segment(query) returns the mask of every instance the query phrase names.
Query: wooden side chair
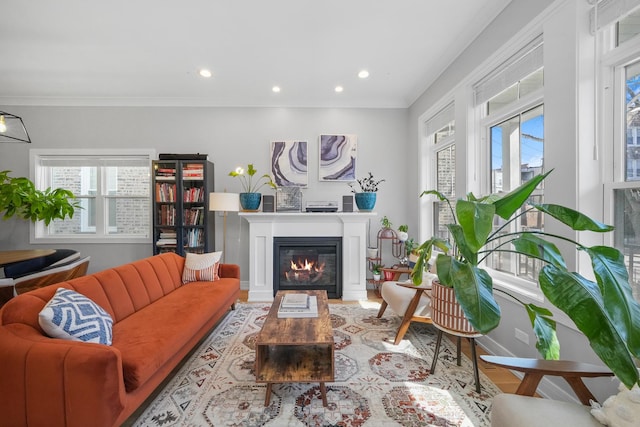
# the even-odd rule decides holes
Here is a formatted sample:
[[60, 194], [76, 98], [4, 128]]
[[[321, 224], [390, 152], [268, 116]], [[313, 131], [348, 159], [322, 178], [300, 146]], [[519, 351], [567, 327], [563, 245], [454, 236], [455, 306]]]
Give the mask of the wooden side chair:
[[31, 290], [57, 283], [70, 280], [74, 278], [83, 276], [87, 273], [90, 257], [86, 257], [77, 259], [61, 265], [57, 265], [13, 279], [6, 279], [4, 283], [0, 282], [0, 288], [4, 287], [0, 293], [0, 307], [13, 297]]
[[411, 322], [431, 323], [431, 300], [429, 296], [429, 292], [431, 288], [431, 282], [416, 286], [410, 281], [405, 282], [387, 281], [381, 285], [381, 293], [383, 300], [376, 318], [381, 318], [388, 306], [397, 314], [403, 317], [394, 341], [394, 345], [398, 345], [401, 341], [409, 328]]
[[[481, 355], [481, 359], [488, 363], [496, 365], [507, 369], [524, 373], [523, 379], [515, 394], [503, 393], [494, 397], [491, 412], [491, 427], [546, 427], [554, 425], [589, 427], [603, 427], [590, 412], [590, 400], [597, 401], [583, 382], [581, 378], [604, 377], [610, 377], [614, 375], [608, 368], [590, 364], [570, 361], [534, 359]], [[541, 379], [547, 375], [561, 377], [567, 381], [579, 399], [581, 404], [556, 400], [534, 397], [538, 385]]]

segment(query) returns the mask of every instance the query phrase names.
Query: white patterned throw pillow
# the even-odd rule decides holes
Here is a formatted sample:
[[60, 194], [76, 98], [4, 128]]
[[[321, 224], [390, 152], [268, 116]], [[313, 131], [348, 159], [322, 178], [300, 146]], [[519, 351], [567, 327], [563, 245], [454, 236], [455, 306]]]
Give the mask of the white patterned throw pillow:
[[112, 345], [112, 331], [113, 321], [111, 317], [104, 309], [87, 297], [73, 290], [62, 288], [58, 288], [54, 296], [39, 313], [39, 324], [49, 337]]
[[199, 254], [193, 253], [187, 253], [184, 266], [182, 280], [184, 284], [196, 281], [212, 281], [219, 280], [218, 270], [219, 268], [219, 263], [222, 255], [222, 251], [217, 252]]

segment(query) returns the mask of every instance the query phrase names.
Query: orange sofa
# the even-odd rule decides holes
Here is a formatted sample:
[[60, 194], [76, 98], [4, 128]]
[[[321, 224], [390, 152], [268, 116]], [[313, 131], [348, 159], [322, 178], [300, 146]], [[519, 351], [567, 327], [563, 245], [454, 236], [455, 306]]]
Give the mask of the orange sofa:
[[[234, 306], [240, 292], [240, 274], [238, 265], [224, 263], [220, 267], [221, 280], [213, 282], [194, 282], [183, 285], [181, 280], [185, 258], [172, 253], [166, 253], [18, 295], [0, 309], [0, 424], [4, 426], [57, 426], [76, 427], [120, 425], [134, 412], [211, 328]], [[45, 335], [38, 322], [38, 314], [59, 287], [72, 289], [90, 298], [108, 312], [113, 320], [113, 346], [51, 338]]]

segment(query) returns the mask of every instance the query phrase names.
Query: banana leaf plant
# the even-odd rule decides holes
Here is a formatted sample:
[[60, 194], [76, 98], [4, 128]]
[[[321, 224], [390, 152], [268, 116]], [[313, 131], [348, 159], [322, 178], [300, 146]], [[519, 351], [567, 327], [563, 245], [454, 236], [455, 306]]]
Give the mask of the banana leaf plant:
[[[535, 177], [509, 193], [492, 195], [477, 198], [471, 193], [456, 202], [455, 210], [444, 195], [434, 190], [424, 191], [421, 196], [432, 194], [447, 203], [454, 220], [448, 227], [453, 243], [436, 237], [427, 240], [418, 248], [419, 256], [412, 274], [413, 282], [417, 285], [421, 283], [423, 269], [427, 268], [434, 246], [441, 250], [435, 261], [439, 283], [455, 288], [456, 297], [469, 321], [479, 332], [486, 334], [498, 326], [501, 316], [500, 308], [494, 296], [494, 291], [502, 292], [524, 306], [537, 339], [536, 348], [545, 359], [559, 359], [560, 350], [553, 313], [546, 308], [526, 303], [500, 289], [494, 289], [492, 277], [482, 266], [483, 261], [492, 254], [502, 252], [513, 253], [540, 260], [543, 264], [537, 279], [543, 293], [550, 303], [568, 315], [579, 329], [588, 339], [593, 350], [628, 389], [640, 380], [634, 358], [640, 358], [640, 304], [633, 298], [623, 254], [613, 247], [601, 246], [587, 247], [566, 237], [537, 230], [512, 231], [511, 225], [527, 212], [536, 210], [556, 219], [574, 231], [609, 232], [614, 228], [596, 221], [577, 211], [555, 204], [527, 204], [529, 197], [537, 186], [547, 177], [551, 171]], [[595, 282], [569, 270], [559, 249], [550, 239], [568, 242], [590, 256]], [[505, 221], [498, 229], [493, 228], [498, 216]]]

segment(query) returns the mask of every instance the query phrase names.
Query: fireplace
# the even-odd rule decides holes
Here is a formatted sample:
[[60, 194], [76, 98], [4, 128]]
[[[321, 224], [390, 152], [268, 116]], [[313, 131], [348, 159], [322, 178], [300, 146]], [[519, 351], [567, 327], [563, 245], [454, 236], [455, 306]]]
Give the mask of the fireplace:
[[329, 298], [342, 298], [342, 237], [323, 237], [274, 237], [273, 264], [273, 289], [274, 295], [279, 290], [326, 290]]

